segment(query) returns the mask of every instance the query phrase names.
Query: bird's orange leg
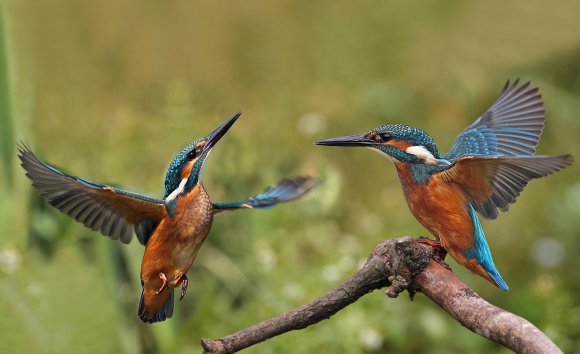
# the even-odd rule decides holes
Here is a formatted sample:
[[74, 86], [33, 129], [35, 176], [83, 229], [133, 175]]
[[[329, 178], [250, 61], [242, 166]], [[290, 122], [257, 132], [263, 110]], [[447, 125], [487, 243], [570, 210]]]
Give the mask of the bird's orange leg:
[[178, 282], [177, 282], [176, 286], [180, 286], [178, 285], [181, 284], [181, 289], [180, 300], [182, 300], [185, 295], [187, 291], [188, 283], [188, 279], [186, 275], [184, 273]]
[[160, 271], [159, 276], [162, 281], [162, 285], [161, 287], [157, 292], [156, 290], [156, 294], [159, 294], [163, 292], [167, 287], [168, 283], [166, 275], [162, 272], [161, 273]]
[[416, 242], [426, 244], [438, 250], [444, 250], [443, 246], [441, 245], [440, 241], [434, 240], [428, 238], [422, 237], [418, 238]]
[[443, 246], [442, 246], [440, 241], [434, 240], [428, 238], [422, 237], [420, 237], [420, 238], [416, 240], [419, 244], [420, 243], [426, 244], [434, 248], [435, 252], [434, 260], [442, 265], [446, 268], [450, 270], [451, 268], [444, 261], [445, 257], [447, 254], [447, 252]]

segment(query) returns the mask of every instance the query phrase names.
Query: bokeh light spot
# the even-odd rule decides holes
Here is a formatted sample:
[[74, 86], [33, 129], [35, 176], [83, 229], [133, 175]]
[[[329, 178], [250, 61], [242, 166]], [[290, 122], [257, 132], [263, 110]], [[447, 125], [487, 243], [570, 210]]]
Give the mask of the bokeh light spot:
[[565, 251], [564, 247], [560, 241], [556, 239], [552, 238], [542, 238], [533, 243], [531, 250], [532, 258], [541, 266], [548, 268], [552, 268], [557, 266], [561, 264], [563, 259], [565, 255]]

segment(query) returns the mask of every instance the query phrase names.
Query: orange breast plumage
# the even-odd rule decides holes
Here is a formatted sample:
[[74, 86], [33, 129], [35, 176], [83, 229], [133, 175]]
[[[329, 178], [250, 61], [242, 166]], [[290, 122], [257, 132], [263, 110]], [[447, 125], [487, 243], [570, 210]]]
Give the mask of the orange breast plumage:
[[466, 207], [467, 201], [465, 194], [458, 185], [451, 183], [446, 183], [436, 176], [429, 179], [427, 183], [423, 184], [416, 183], [413, 179], [412, 172], [407, 164], [397, 163], [397, 169], [409, 209], [419, 222], [441, 242], [445, 248], [451, 248], [462, 250], [469, 248], [472, 244], [473, 226]]

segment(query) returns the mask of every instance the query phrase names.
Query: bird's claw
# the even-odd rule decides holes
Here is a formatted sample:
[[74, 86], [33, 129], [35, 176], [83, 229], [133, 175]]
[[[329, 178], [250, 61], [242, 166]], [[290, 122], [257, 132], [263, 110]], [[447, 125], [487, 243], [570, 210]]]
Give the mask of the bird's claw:
[[439, 250], [443, 249], [443, 247], [439, 241], [423, 237], [418, 238], [416, 242], [426, 244], [434, 248]]
[[188, 279], [186, 275], [183, 275], [181, 279], [181, 286], [180, 301], [182, 300], [185, 295], [187, 291], [188, 283]]
[[159, 276], [162, 281], [162, 284], [159, 290], [155, 292], [157, 293], [155, 294], [161, 294], [167, 287], [168, 283], [166, 275], [162, 272], [161, 273], [160, 271]]
[[444, 261], [446, 254], [447, 256], [447, 252], [445, 249], [442, 245], [440, 241], [434, 240], [428, 238], [422, 237], [421, 237], [416, 241], [419, 243], [426, 244], [434, 248], [435, 252], [433, 258], [434, 260], [442, 265], [446, 268], [450, 270], [451, 270], [449, 266]]

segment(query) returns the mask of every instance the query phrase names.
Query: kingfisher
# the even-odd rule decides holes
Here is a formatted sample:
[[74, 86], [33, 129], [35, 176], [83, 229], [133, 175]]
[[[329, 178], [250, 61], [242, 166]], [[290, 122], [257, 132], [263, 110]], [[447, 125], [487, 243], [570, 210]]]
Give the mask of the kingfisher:
[[200, 180], [205, 162], [214, 147], [239, 117], [241, 113], [237, 113], [206, 136], [195, 140], [178, 153], [171, 163], [165, 177], [165, 190], [163, 199], [156, 199], [120, 189], [109, 185], [96, 183], [64, 173], [52, 166], [38, 159], [24, 143], [19, 146], [19, 157], [26, 174], [40, 194], [49, 204], [93, 230], [98, 230], [104, 235], [127, 244], [131, 241], [133, 233], [145, 248], [140, 274], [142, 289], [138, 312], [139, 319], [147, 323], [161, 322], [172, 316], [174, 303], [174, 288], [181, 286], [180, 300], [185, 296], [188, 285], [187, 273], [210, 230], [215, 215], [224, 211], [247, 208], [269, 208], [279, 203], [293, 200], [305, 194], [317, 184], [317, 180], [306, 175], [282, 180], [279, 184], [243, 201], [213, 203]]
[[420, 129], [401, 124], [389, 124], [378, 127], [366, 133], [340, 137], [317, 141], [318, 145], [351, 147], [356, 146], [367, 147], [384, 155], [394, 162], [408, 207], [417, 220], [436, 238], [420, 241], [444, 249], [460, 264], [466, 267], [472, 272], [486, 279], [505, 291], [509, 289], [495, 265], [477, 213], [487, 219], [497, 219], [500, 210], [506, 212], [530, 180], [552, 174], [571, 164], [573, 160], [571, 155], [547, 156], [534, 155], [544, 126], [545, 112], [539, 89], [528, 82], [520, 85], [518, 79], [511, 83], [508, 79], [497, 99], [488, 110], [458, 135], [448, 153], [441, 156], [431, 136]]

